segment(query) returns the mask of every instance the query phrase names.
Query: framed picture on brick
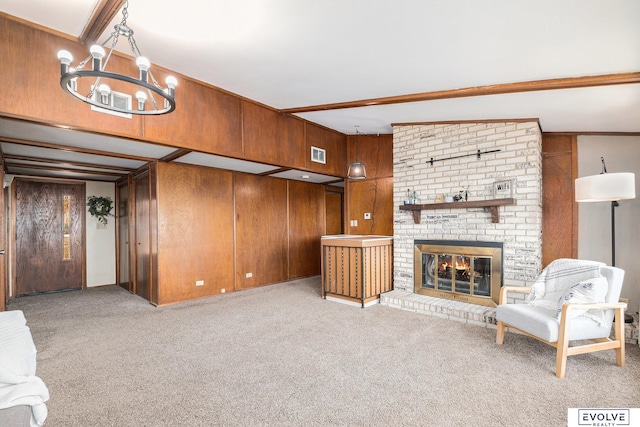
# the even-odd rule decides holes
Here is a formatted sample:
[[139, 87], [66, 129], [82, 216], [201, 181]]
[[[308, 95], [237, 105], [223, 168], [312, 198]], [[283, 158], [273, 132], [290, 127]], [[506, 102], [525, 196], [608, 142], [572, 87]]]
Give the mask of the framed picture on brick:
[[513, 184], [512, 180], [504, 180], [500, 181], [493, 182], [493, 195], [495, 199], [513, 198], [513, 194], [512, 190]]

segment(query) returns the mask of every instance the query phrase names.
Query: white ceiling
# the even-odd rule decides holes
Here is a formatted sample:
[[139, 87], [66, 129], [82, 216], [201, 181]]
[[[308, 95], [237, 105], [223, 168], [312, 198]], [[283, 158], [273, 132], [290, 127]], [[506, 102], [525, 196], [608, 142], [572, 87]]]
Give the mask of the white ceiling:
[[[320, 1], [302, 0], [130, 0], [128, 25], [134, 29], [138, 47], [153, 63], [279, 109], [518, 82], [633, 72], [640, 72], [640, 0], [547, 0], [525, 1], [501, 0], [324, 0]], [[369, 134], [392, 132], [391, 123], [530, 118], [539, 119], [544, 132], [640, 132], [640, 84], [623, 85], [517, 93], [301, 113], [300, 117], [347, 134], [358, 132]], [[99, 0], [0, 0], [0, 10], [33, 22], [78, 37]]]

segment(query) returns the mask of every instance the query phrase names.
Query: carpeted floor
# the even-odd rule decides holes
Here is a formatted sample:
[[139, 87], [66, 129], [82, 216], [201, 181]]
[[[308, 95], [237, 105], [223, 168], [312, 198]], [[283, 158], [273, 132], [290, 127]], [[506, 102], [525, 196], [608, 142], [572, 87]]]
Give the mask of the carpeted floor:
[[508, 334], [502, 347], [495, 345], [495, 330], [434, 318], [378, 305], [363, 309], [321, 299], [319, 277], [315, 277], [158, 308], [116, 286], [21, 298], [11, 301], [7, 309], [24, 311], [38, 350], [38, 374], [50, 389], [48, 426], [516, 426], [566, 426], [568, 408], [640, 407], [640, 348], [628, 345], [625, 368], [616, 367], [614, 351], [569, 357], [566, 380], [556, 379], [554, 349], [523, 336]]

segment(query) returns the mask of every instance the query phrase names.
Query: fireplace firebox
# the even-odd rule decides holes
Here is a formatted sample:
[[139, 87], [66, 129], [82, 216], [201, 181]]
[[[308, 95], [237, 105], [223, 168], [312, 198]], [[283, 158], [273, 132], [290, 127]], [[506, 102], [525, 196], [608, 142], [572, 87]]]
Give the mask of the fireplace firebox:
[[500, 289], [502, 285], [503, 246], [502, 242], [457, 241], [443, 240], [414, 240], [414, 279], [415, 283], [414, 292], [419, 294], [460, 301], [492, 307], [497, 307]]

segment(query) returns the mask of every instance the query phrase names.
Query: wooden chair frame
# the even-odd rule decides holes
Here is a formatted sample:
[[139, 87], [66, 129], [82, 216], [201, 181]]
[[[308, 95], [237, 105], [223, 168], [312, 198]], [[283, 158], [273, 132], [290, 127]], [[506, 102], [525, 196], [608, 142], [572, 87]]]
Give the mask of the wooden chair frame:
[[[528, 333], [501, 321], [497, 321], [497, 328], [496, 343], [501, 346], [504, 341], [505, 328], [507, 327], [556, 348], [556, 376], [564, 379], [566, 372], [567, 356], [611, 349], [616, 349], [616, 365], [624, 368], [625, 360], [624, 311], [628, 305], [624, 303], [581, 303], [579, 304], [565, 304], [562, 309], [557, 342], [550, 342]], [[571, 322], [570, 311], [574, 309], [614, 309], [615, 315], [614, 331], [615, 339], [606, 338], [592, 339], [589, 344], [569, 346], [569, 334]], [[531, 287], [509, 286], [502, 286], [498, 304], [507, 304], [507, 292], [522, 293], [530, 293]]]

